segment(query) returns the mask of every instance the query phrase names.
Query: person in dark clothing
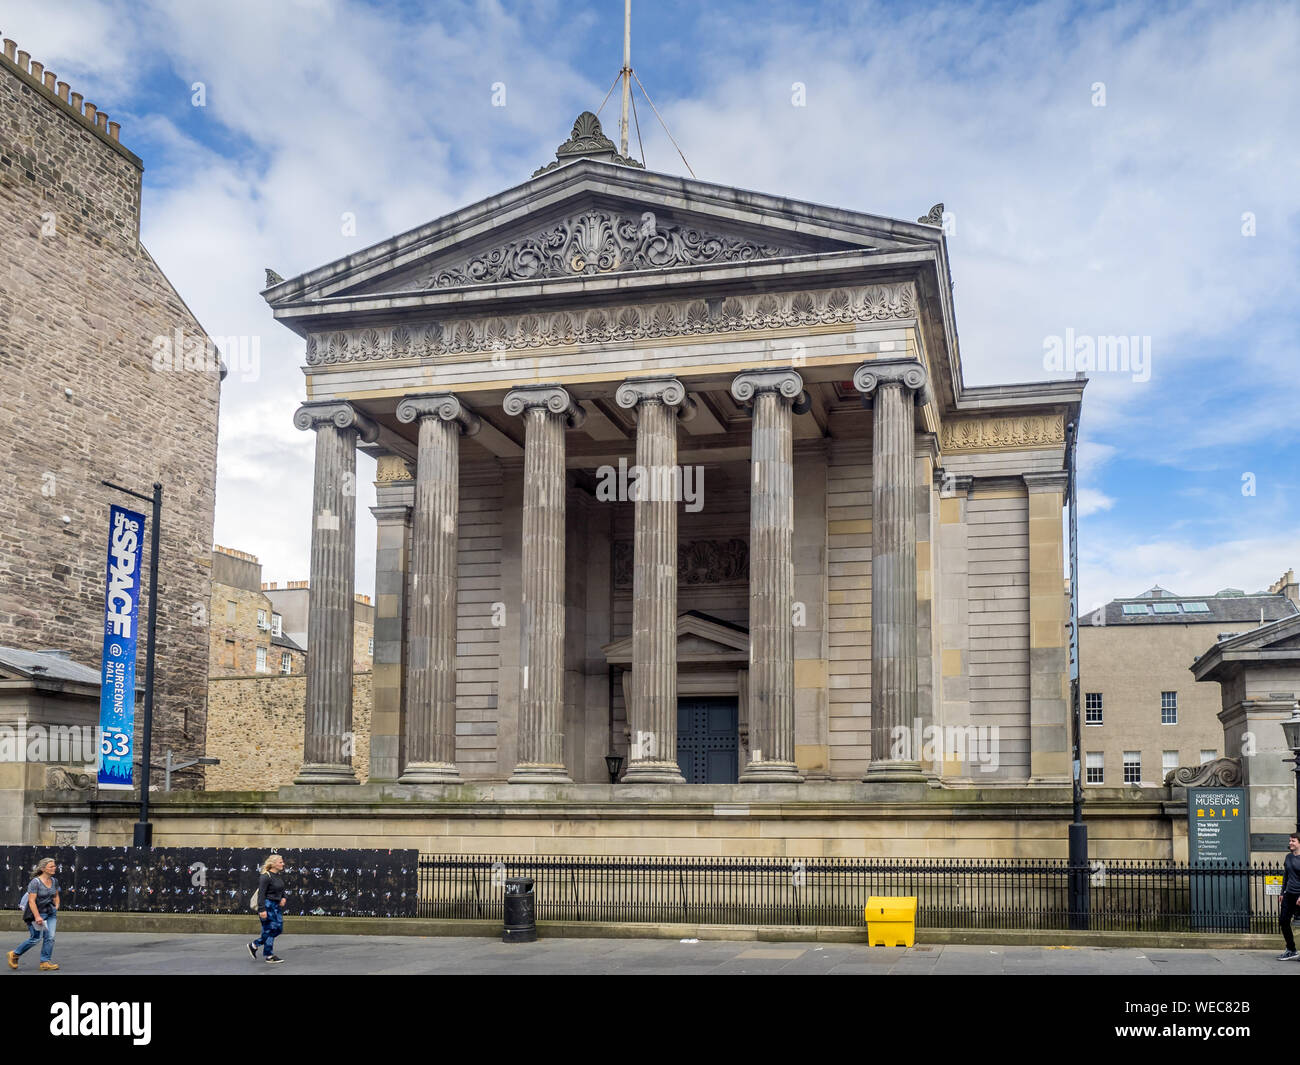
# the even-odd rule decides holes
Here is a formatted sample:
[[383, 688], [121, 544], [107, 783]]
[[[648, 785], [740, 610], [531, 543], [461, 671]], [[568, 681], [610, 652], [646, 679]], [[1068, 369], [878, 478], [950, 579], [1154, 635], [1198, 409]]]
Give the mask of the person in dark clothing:
[[271, 854], [262, 865], [257, 898], [257, 908], [262, 927], [262, 935], [256, 940], [249, 943], [247, 949], [256, 961], [258, 947], [262, 945], [265, 962], [271, 964], [279, 963], [283, 960], [274, 953], [274, 940], [283, 932], [283, 909], [287, 895], [282, 875], [285, 865], [283, 858], [277, 854]]
[[1280, 923], [1286, 946], [1286, 950], [1278, 956], [1278, 960], [1290, 960], [1300, 958], [1297, 952], [1291, 924], [1292, 918], [1300, 909], [1300, 834], [1292, 833], [1288, 842], [1289, 852], [1284, 861], [1284, 874], [1279, 914]]

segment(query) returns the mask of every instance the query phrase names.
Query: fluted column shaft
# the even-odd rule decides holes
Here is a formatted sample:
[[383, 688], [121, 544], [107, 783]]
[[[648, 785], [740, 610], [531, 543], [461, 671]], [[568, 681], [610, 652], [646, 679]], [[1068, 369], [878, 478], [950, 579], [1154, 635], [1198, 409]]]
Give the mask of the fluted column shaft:
[[522, 577], [520, 665], [520, 704], [518, 760], [511, 782], [571, 782], [565, 763], [564, 740], [565, 530], [565, 429], [581, 421], [581, 411], [564, 390], [553, 386], [513, 390], [502, 404], [507, 413], [522, 413], [525, 424], [525, 447], [522, 513]]
[[637, 471], [634, 506], [633, 637], [632, 700], [628, 718], [633, 742], [632, 755], [623, 780], [630, 782], [685, 782], [677, 762], [677, 617], [678, 501], [673, 488], [677, 478], [677, 407], [687, 402], [681, 382], [671, 381], [625, 383], [616, 394], [620, 405], [637, 411], [636, 461]]
[[795, 371], [743, 373], [732, 382], [732, 393], [739, 401], [752, 397], [751, 510], [750, 561], [750, 654], [748, 698], [751, 759], [740, 777], [741, 782], [762, 781], [801, 782], [794, 755], [794, 638], [792, 616], [794, 593], [793, 535], [794, 503], [792, 401], [802, 393], [802, 380]]
[[379, 435], [376, 425], [345, 403], [304, 404], [294, 416], [297, 427], [316, 431], [308, 617], [308, 646], [304, 735], [304, 761], [294, 781], [301, 784], [357, 784], [352, 762], [354, 742], [352, 719], [353, 637], [356, 509], [355, 452], [358, 436], [371, 442]]
[[404, 783], [447, 783], [461, 779], [455, 763], [458, 511], [459, 507], [459, 440], [471, 418], [453, 395], [407, 397], [398, 405], [397, 418], [406, 423], [418, 420], [418, 449], [412, 525], [412, 549], [408, 636], [405, 766], [399, 780]]
[[[916, 526], [915, 512], [914, 395], [924, 387], [924, 371], [917, 362], [885, 364], [868, 363], [855, 374], [855, 386], [873, 398], [871, 616], [871, 719], [872, 757], [866, 779], [924, 779], [918, 756], [922, 737], [912, 735], [918, 714]], [[904, 735], [908, 741], [904, 747], [897, 743]], [[891, 757], [896, 751], [907, 755], [903, 758]]]

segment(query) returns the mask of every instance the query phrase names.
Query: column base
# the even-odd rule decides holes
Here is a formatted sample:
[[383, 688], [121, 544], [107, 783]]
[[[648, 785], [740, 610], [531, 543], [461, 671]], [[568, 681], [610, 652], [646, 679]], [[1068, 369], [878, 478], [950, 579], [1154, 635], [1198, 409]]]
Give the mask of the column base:
[[517, 765], [508, 779], [508, 783], [519, 784], [551, 783], [566, 784], [574, 783], [563, 765], [522, 764]]
[[863, 779], [865, 783], [888, 782], [925, 782], [927, 778], [921, 763], [916, 761], [883, 760], [871, 762]]
[[359, 781], [352, 765], [342, 764], [303, 763], [293, 781], [297, 785], [358, 785]]
[[740, 783], [804, 783], [804, 777], [793, 762], [777, 761], [750, 762], [737, 778]]
[[398, 778], [400, 784], [448, 784], [460, 783], [462, 779], [456, 766], [449, 763], [410, 763]]
[[625, 772], [621, 783], [655, 783], [684, 784], [685, 780], [676, 762], [642, 762], [632, 764]]

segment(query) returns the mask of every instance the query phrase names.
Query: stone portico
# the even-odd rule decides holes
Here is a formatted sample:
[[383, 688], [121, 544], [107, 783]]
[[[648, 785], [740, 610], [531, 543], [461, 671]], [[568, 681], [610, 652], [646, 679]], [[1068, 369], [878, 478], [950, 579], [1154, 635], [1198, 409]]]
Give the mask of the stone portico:
[[[582, 116], [554, 163], [520, 186], [297, 278], [273, 281], [264, 294], [278, 319], [305, 339], [307, 398], [294, 420], [316, 436], [307, 714], [300, 785], [356, 784], [351, 764], [351, 668], [356, 448], [378, 456], [375, 662], [370, 781], [430, 787], [519, 784], [521, 798], [575, 785], [608, 785], [606, 755], [623, 758], [619, 787], [716, 784], [810, 795], [837, 782], [933, 787], [1068, 786], [1070, 768], [1062, 514], [1067, 424], [1078, 418], [1082, 381], [975, 387], [963, 382], [944, 235], [936, 223], [886, 219], [648, 172], [616, 157], [591, 115]], [[992, 758], [942, 738], [980, 734], [996, 748]]]

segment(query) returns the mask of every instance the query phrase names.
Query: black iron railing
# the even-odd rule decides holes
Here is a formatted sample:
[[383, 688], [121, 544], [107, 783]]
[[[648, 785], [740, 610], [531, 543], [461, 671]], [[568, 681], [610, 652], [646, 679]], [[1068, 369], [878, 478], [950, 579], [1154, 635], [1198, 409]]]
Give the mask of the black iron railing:
[[[1063, 860], [591, 857], [421, 855], [418, 866], [420, 916], [501, 921], [504, 880], [509, 876], [533, 878], [538, 920], [621, 923], [633, 922], [754, 925], [861, 926], [868, 898], [874, 895], [918, 897], [917, 927], [967, 929], [1067, 929], [1074, 926], [1069, 909], [1069, 863]], [[1273, 866], [1228, 866], [1206, 870], [1163, 860], [1122, 860], [1091, 863], [1087, 926], [1093, 930], [1134, 931], [1276, 932], [1278, 899], [1266, 891], [1265, 877], [1281, 872]]]

